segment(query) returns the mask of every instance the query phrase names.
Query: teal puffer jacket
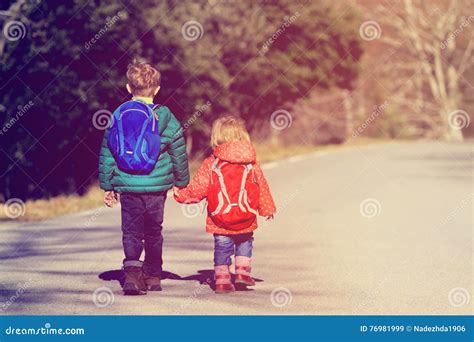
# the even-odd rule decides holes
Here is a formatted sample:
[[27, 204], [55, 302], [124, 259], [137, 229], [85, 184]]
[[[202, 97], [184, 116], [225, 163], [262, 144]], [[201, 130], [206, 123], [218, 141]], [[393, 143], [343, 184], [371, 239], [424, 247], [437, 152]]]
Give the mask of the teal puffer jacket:
[[99, 160], [99, 178], [101, 190], [114, 190], [118, 192], [125, 192], [144, 193], [164, 191], [176, 186], [183, 187], [189, 183], [189, 172], [185, 141], [183, 137], [183, 131], [179, 122], [172, 113], [167, 106], [161, 106], [155, 111], [159, 118], [159, 130], [161, 138], [161, 153], [153, 171], [147, 175], [133, 175], [123, 172], [117, 168], [115, 160], [108, 147], [107, 142], [108, 130], [104, 133]]

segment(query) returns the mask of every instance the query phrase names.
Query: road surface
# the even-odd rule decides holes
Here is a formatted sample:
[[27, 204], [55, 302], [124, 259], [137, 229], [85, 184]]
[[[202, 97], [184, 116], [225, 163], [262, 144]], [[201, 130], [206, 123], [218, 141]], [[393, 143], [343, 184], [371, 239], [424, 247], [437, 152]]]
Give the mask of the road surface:
[[104, 208], [39, 223], [0, 222], [0, 310], [5, 314], [98, 314], [102, 315], [117, 314], [239, 314], [312, 314], [316, 315], [363, 314], [472, 314], [473, 274], [473, 205], [473, 145], [430, 142], [419, 142], [344, 148], [339, 150], [296, 157], [265, 165], [266, 173], [280, 211], [273, 223], [258, 228], [255, 239], [253, 275], [259, 280], [255, 289], [216, 296], [205, 281], [212, 276], [212, 236], [203, 232], [204, 217], [197, 206], [184, 209], [170, 198], [166, 205], [164, 236], [165, 278], [162, 292], [138, 297], [123, 297], [120, 285], [122, 256], [119, 208], [109, 209]]

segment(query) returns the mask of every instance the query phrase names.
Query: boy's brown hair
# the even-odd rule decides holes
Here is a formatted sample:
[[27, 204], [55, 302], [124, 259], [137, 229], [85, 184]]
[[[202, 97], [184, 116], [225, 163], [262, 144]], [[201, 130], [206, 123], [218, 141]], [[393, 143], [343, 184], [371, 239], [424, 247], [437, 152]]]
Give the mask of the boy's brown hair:
[[154, 96], [153, 92], [160, 86], [161, 80], [161, 75], [159, 71], [154, 67], [151, 64], [134, 59], [131, 64], [128, 65], [126, 76], [133, 95], [140, 96]]
[[245, 126], [245, 122], [240, 118], [236, 116], [229, 115], [220, 118], [214, 121], [212, 128], [211, 137], [211, 147], [215, 148], [219, 145], [230, 142], [235, 141], [250, 141], [250, 137], [248, 132]]

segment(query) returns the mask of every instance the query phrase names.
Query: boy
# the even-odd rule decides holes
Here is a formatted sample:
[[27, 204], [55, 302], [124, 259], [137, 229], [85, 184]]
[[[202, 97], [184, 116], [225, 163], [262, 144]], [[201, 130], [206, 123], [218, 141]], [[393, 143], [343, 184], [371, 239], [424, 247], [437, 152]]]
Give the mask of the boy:
[[[174, 186], [183, 187], [189, 183], [189, 174], [185, 143], [180, 123], [165, 105], [153, 110], [158, 119], [161, 142], [161, 152], [153, 170], [147, 175], [130, 174], [120, 170], [108, 146], [108, 129], [104, 135], [99, 160], [99, 173], [100, 187], [105, 191], [104, 202], [107, 206], [111, 207], [117, 199], [117, 193], [120, 193], [122, 228], [122, 240], [125, 257], [123, 264], [125, 279], [123, 290], [125, 295], [135, 295], [144, 294], [148, 291], [161, 291], [162, 253], [163, 238], [162, 233], [163, 214], [167, 191]], [[153, 104], [153, 97], [159, 92], [161, 76], [159, 71], [149, 64], [135, 60], [128, 66], [127, 75], [128, 83], [126, 87], [134, 101], [140, 101], [149, 105]], [[144, 262], [139, 260], [144, 248], [145, 252]]]

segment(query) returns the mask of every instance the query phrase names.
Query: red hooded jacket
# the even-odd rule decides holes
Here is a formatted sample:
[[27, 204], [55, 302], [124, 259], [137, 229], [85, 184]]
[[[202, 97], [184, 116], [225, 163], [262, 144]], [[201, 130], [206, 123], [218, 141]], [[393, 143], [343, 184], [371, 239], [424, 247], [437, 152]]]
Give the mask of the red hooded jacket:
[[[175, 199], [181, 203], [196, 203], [207, 197], [211, 176], [211, 167], [216, 157], [221, 160], [233, 163], [253, 163], [256, 180], [260, 188], [258, 213], [262, 216], [269, 216], [275, 214], [276, 207], [267, 182], [259, 165], [256, 161], [256, 153], [254, 148], [250, 142], [244, 141], [237, 141], [220, 145], [214, 149], [213, 155], [207, 158], [202, 164], [193, 178], [189, 185], [185, 188], [180, 189], [175, 192]], [[257, 219], [250, 227], [240, 230], [231, 230], [216, 226], [209, 214], [206, 221], [206, 232], [226, 235], [241, 234], [251, 232], [257, 228]]]

